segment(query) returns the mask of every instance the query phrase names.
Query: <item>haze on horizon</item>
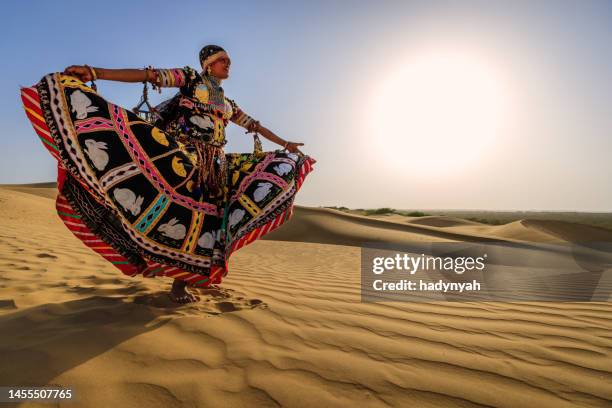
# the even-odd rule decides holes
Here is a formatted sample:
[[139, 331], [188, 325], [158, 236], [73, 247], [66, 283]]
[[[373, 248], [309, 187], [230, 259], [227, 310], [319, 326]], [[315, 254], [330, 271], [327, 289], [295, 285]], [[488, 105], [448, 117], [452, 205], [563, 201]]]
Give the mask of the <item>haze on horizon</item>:
[[[2, 60], [0, 115], [5, 131], [0, 139], [0, 183], [29, 183], [53, 180], [56, 173], [54, 160], [43, 147], [23, 113], [17, 87], [37, 82], [43, 75], [76, 64], [121, 68], [200, 66], [196, 58], [200, 47], [211, 42], [224, 46], [232, 58], [230, 78], [223, 84], [227, 95], [282, 138], [306, 143], [303, 150], [319, 161], [296, 199], [299, 205], [362, 208], [590, 211], [612, 212], [612, 160], [612, 83], [608, 77], [612, 69], [612, 3], [605, 1], [543, 1], [539, 2], [447, 1], [376, 2], [339, 0], [331, 2], [285, 3], [274, 1], [251, 2], [239, 1], [227, 8], [218, 3], [189, 1], [174, 9], [159, 1], [121, 3], [121, 7], [84, 7], [82, 2], [49, 3], [36, 1], [6, 4], [0, 29]], [[98, 90], [106, 99], [131, 109], [138, 101], [143, 85], [98, 81]], [[239, 128], [229, 125], [227, 151], [251, 151], [252, 139]], [[175, 90], [151, 94], [154, 103], [170, 97]], [[271, 143], [264, 142], [265, 149], [276, 149]]]

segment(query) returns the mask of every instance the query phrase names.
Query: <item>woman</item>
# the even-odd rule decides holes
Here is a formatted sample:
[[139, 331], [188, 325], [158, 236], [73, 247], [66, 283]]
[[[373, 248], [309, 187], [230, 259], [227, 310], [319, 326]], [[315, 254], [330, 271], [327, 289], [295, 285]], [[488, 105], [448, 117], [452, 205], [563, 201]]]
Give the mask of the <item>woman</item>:
[[[27, 115], [44, 144], [58, 161], [58, 186], [57, 211], [65, 224], [77, 237], [128, 275], [165, 276], [174, 278], [170, 298], [177, 303], [195, 302], [199, 298], [186, 291], [185, 286], [204, 287], [221, 281], [228, 271], [228, 263], [231, 253], [279, 226], [290, 217], [295, 196], [315, 161], [298, 150], [303, 144], [283, 140], [241, 110], [234, 101], [224, 96], [221, 81], [229, 76], [230, 58], [220, 46], [208, 45], [200, 51], [201, 74], [189, 67], [181, 69], [127, 69], [115, 70], [82, 66], [68, 66], [64, 72], [47, 75], [35, 86], [22, 89], [22, 98]], [[132, 113], [105, 100], [83, 83], [98, 79], [132, 82], [150, 81], [154, 87], [179, 87], [179, 93], [161, 107], [154, 126]], [[229, 120], [282, 146], [284, 151], [262, 152], [257, 137], [253, 154], [228, 154], [224, 153], [225, 127]]]

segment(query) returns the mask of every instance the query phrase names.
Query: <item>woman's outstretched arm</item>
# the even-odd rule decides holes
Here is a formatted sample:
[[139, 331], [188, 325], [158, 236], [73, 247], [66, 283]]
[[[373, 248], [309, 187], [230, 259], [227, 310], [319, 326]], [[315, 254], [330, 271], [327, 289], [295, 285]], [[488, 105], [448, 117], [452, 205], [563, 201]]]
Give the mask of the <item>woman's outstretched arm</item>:
[[283, 147], [290, 152], [303, 154], [298, 147], [305, 145], [301, 143], [286, 141], [267, 128], [263, 126], [256, 120], [247, 114], [238, 106], [234, 100], [228, 99], [229, 103], [232, 105], [233, 113], [231, 120], [234, 123], [248, 130], [248, 133], [253, 132], [259, 133], [266, 139]]
[[299, 153], [303, 154], [298, 147], [305, 145], [302, 143], [298, 143], [294, 142], [286, 141], [278, 136], [267, 128], [259, 124], [259, 122], [255, 122], [247, 128], [250, 131], [255, 131], [261, 134], [265, 138], [283, 147], [289, 151], [293, 153]]
[[156, 82], [157, 78], [153, 69], [109, 69], [85, 66], [74, 65], [66, 68], [63, 73], [67, 75], [75, 76], [84, 82], [99, 79], [126, 82], [142, 82], [147, 81], [152, 82]]

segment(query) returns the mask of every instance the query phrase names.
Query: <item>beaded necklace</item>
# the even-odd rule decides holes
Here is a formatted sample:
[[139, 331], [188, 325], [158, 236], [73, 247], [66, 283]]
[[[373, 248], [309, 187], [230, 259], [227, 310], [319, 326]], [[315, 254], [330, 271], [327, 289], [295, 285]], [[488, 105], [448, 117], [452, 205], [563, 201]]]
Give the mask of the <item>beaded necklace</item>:
[[216, 106], [221, 109], [224, 109], [225, 105], [224, 93], [223, 89], [220, 84], [220, 80], [216, 77], [207, 75], [206, 73], [202, 73], [201, 77], [204, 83], [208, 89], [208, 103]]

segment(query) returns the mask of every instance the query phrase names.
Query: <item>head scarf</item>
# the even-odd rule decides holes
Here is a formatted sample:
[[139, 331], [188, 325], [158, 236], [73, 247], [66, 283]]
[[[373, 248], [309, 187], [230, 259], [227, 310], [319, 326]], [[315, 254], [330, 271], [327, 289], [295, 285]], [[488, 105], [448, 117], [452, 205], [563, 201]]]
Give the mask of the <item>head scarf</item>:
[[201, 49], [199, 54], [200, 62], [204, 71], [206, 71], [206, 67], [215, 61], [222, 57], [228, 57], [227, 53], [222, 47], [215, 45], [207, 45]]

